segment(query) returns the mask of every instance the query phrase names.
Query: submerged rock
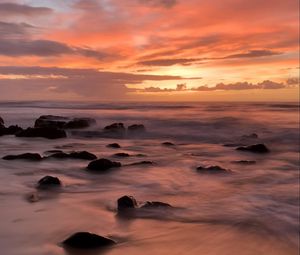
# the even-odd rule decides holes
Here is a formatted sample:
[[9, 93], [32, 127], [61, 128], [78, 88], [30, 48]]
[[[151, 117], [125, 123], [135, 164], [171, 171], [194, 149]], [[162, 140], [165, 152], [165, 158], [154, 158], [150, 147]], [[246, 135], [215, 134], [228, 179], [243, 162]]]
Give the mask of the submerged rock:
[[134, 166], [137, 165], [152, 165], [155, 163], [151, 161], [138, 161], [140, 162], [131, 163], [130, 165]]
[[110, 125], [109, 125], [104, 128], [104, 131], [108, 132], [112, 132], [121, 133], [125, 132], [126, 130], [123, 123], [114, 123]]
[[133, 209], [137, 207], [137, 202], [133, 196], [127, 196], [127, 195], [122, 197], [117, 200], [118, 211], [121, 211], [125, 209], [125, 210], [128, 209]]
[[127, 153], [117, 153], [113, 155], [116, 157], [129, 157], [131, 156]]
[[74, 118], [74, 119], [66, 123], [64, 126], [65, 129], [77, 129], [86, 128], [92, 125], [95, 125], [97, 121], [91, 118]]
[[40, 154], [36, 153], [22, 153], [24, 154], [14, 155], [8, 155], [3, 157], [2, 159], [7, 160], [13, 160], [20, 159], [24, 160], [37, 161], [42, 160], [42, 158]]
[[246, 165], [256, 164], [256, 161], [254, 160], [235, 160], [237, 161], [232, 161], [232, 163]]
[[146, 130], [144, 125], [142, 124], [134, 124], [129, 126], [128, 127], [128, 132], [131, 133], [138, 133], [145, 132]]
[[67, 153], [60, 151], [58, 152], [51, 154], [53, 155], [48, 156], [48, 158], [52, 158], [63, 159], [67, 158], [74, 159], [90, 160], [94, 160], [97, 159], [97, 156], [91, 153], [86, 151], [82, 151], [76, 152]]
[[121, 148], [121, 146], [117, 143], [112, 143], [110, 144], [109, 144], [105, 147], [112, 148]]
[[154, 208], [152, 209], [159, 208], [171, 208], [172, 206], [170, 204], [162, 202], [156, 201], [147, 201], [145, 204], [140, 207], [141, 208], [145, 209], [149, 209]]
[[219, 166], [210, 166], [206, 167], [202, 166], [198, 166], [200, 167], [197, 167], [197, 171], [202, 174], [225, 174], [232, 173], [232, 171], [228, 169], [225, 169]]
[[16, 125], [13, 125], [6, 128], [4, 125], [2, 127], [0, 123], [0, 136], [7, 135], [13, 135], [17, 133], [22, 131], [23, 129], [20, 127]]
[[95, 160], [89, 163], [89, 165], [87, 167], [88, 170], [99, 171], [105, 171], [112, 168], [121, 167], [121, 163], [117, 162], [111, 161], [107, 159], [102, 158], [102, 159]]
[[28, 128], [17, 133], [16, 134], [17, 137], [41, 137], [49, 139], [55, 139], [64, 138], [67, 136], [65, 131], [64, 130], [50, 127], [42, 127], [40, 128]]
[[253, 144], [255, 145], [243, 146], [236, 148], [236, 150], [247, 151], [255, 153], [267, 153], [271, 151], [267, 148], [267, 146], [263, 144]]
[[170, 146], [175, 146], [175, 144], [170, 142], [163, 142], [162, 145], [165, 146], [172, 147]]
[[42, 189], [44, 189], [54, 187], [60, 187], [61, 185], [61, 180], [60, 182], [59, 178], [51, 176], [46, 176], [44, 177], [38, 181], [38, 185], [37, 188]]
[[62, 244], [67, 247], [71, 248], [82, 249], [95, 249], [110, 246], [116, 244], [114, 240], [95, 234], [87, 232], [77, 232], [63, 241]]

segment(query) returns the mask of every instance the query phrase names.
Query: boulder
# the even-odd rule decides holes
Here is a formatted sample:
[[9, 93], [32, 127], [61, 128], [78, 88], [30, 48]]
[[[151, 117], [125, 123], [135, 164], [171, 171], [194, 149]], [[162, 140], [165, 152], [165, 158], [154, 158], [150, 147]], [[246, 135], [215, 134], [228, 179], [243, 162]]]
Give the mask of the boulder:
[[162, 145], [165, 146], [169, 147], [174, 146], [175, 146], [175, 144], [170, 142], [163, 142]]
[[95, 160], [89, 163], [89, 165], [87, 167], [88, 170], [97, 171], [105, 171], [112, 168], [121, 167], [121, 163], [108, 160], [109, 159], [100, 158], [102, 159]]
[[106, 126], [104, 129], [105, 132], [120, 133], [124, 133], [126, 130], [123, 123], [113, 123], [113, 124]]
[[95, 234], [87, 232], [78, 232], [65, 239], [62, 243], [63, 245], [68, 248], [83, 249], [95, 249], [110, 246], [116, 244], [114, 240]]
[[113, 155], [116, 157], [130, 157], [130, 155], [126, 153], [117, 153]]
[[42, 128], [46, 127], [62, 129], [69, 120], [69, 118], [60, 116], [48, 115], [41, 115], [35, 122], [34, 128]]
[[171, 208], [172, 206], [170, 204], [162, 202], [156, 201], [148, 201], [143, 205], [142, 204], [141, 208], [146, 209], [150, 209], [154, 208], [152, 209], [159, 208]]
[[137, 208], [137, 202], [133, 196], [127, 196], [127, 195], [122, 197], [117, 200], [118, 211], [122, 211], [128, 209], [132, 209]]
[[96, 155], [93, 154], [89, 152], [85, 151], [83, 151], [67, 153], [60, 151], [58, 152], [51, 154], [53, 155], [48, 156], [48, 158], [65, 159], [65, 158], [74, 159], [90, 160], [94, 160], [97, 159]]
[[46, 176], [44, 177], [38, 181], [38, 185], [37, 188], [41, 189], [45, 189], [55, 187], [60, 187], [61, 185], [61, 180], [60, 182], [59, 178], [51, 176]]
[[267, 146], [263, 144], [253, 144], [255, 145], [243, 146], [236, 148], [236, 150], [245, 151], [256, 153], [267, 153], [271, 151], [267, 148]]
[[131, 133], [138, 133], [145, 132], [146, 130], [144, 125], [142, 124], [134, 124], [129, 126], [128, 127], [128, 132]]
[[6, 128], [5, 126], [1, 126], [0, 124], [0, 136], [7, 135], [13, 135], [17, 133], [22, 131], [23, 129], [20, 127], [16, 125], [15, 126], [13, 125]]
[[13, 155], [8, 155], [3, 157], [2, 159], [7, 160], [14, 160], [18, 159], [34, 161], [38, 161], [42, 160], [42, 158], [40, 154], [36, 153], [23, 153], [25, 154]]
[[88, 127], [96, 124], [96, 120], [95, 120], [91, 118], [74, 118], [74, 119], [66, 123], [63, 128], [68, 129], [79, 129]]
[[17, 133], [16, 134], [17, 137], [41, 137], [49, 139], [55, 139], [64, 138], [66, 137], [66, 133], [64, 130], [51, 127], [41, 127], [39, 128], [28, 128]]
[[197, 167], [197, 171], [202, 174], [227, 174], [232, 172], [231, 170], [222, 168], [223, 167], [217, 166], [210, 166], [206, 167], [202, 166], [198, 166], [200, 167]]
[[105, 147], [112, 148], [121, 148], [121, 146], [117, 143], [112, 143], [110, 144], [109, 144]]
[[138, 161], [140, 162], [135, 162], [129, 165], [135, 166], [136, 165], [152, 165], [155, 163], [151, 161]]

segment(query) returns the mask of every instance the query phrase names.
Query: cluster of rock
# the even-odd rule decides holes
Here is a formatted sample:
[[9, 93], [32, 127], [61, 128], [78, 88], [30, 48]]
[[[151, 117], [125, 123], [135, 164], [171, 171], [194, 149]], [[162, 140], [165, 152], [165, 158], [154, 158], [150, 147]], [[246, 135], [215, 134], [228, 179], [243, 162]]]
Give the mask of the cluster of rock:
[[144, 133], [146, 130], [145, 126], [142, 124], [134, 124], [127, 127], [127, 130], [123, 123], [114, 123], [110, 125], [104, 127], [103, 131], [104, 135], [111, 136], [124, 136], [127, 134], [132, 135], [136, 135]]
[[5, 126], [4, 121], [0, 116], [0, 136], [9, 135], [14, 135], [19, 132], [22, 131], [22, 128], [16, 125], [12, 125], [8, 127]]

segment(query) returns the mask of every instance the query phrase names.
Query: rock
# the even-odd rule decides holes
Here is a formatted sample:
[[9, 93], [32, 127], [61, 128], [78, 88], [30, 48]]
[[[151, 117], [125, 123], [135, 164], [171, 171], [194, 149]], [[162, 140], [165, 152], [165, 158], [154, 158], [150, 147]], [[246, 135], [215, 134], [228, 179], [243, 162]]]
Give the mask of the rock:
[[25, 154], [13, 155], [8, 155], [3, 157], [2, 159], [7, 160], [13, 160], [20, 159], [24, 160], [37, 161], [42, 160], [42, 158], [40, 154], [36, 153], [23, 153]]
[[259, 136], [255, 133], [254, 133], [247, 135], [243, 135], [242, 138], [247, 139], [257, 139], [258, 137]]
[[105, 147], [112, 148], [121, 148], [121, 146], [117, 143], [111, 143], [113, 144], [109, 144]]
[[128, 126], [128, 132], [133, 133], [141, 133], [146, 131], [145, 126], [142, 124], [135, 124]]
[[118, 211], [122, 211], [128, 209], [133, 209], [137, 207], [137, 203], [134, 197], [132, 196], [126, 196], [128, 195], [124, 196], [118, 199], [117, 202], [118, 207]]
[[243, 146], [236, 148], [236, 150], [247, 151], [255, 153], [267, 153], [271, 151], [265, 146], [267, 145], [261, 144], [253, 144], [255, 145]]
[[89, 165], [87, 167], [88, 170], [101, 171], [105, 171], [109, 169], [117, 167], [121, 167], [121, 163], [117, 162], [114, 162], [107, 159], [102, 158], [102, 159], [95, 160], [89, 163]]
[[46, 127], [49, 128], [55, 128], [62, 129], [65, 125], [68, 122], [69, 118], [60, 116], [48, 115], [42, 115], [44, 116], [40, 116], [35, 122], [34, 128], [44, 128]]
[[55, 139], [64, 138], [66, 137], [66, 133], [64, 130], [50, 127], [42, 127], [40, 128], [28, 128], [17, 133], [16, 134], [17, 137], [41, 137], [49, 139]]
[[139, 161], [141, 162], [136, 162], [129, 165], [135, 166], [136, 165], [152, 165], [155, 163], [151, 161]]
[[77, 232], [62, 242], [62, 244], [66, 247], [80, 249], [95, 249], [110, 246], [116, 244], [114, 240], [88, 232]]
[[90, 126], [96, 124], [96, 120], [95, 120], [91, 118], [74, 118], [74, 119], [68, 122], [64, 125], [64, 128], [69, 129], [76, 129], [85, 128]]
[[42, 189], [50, 188], [53, 187], [57, 187], [61, 186], [61, 180], [60, 182], [59, 178], [51, 176], [46, 176], [44, 177], [38, 181], [38, 184], [37, 188]]
[[232, 172], [231, 170], [222, 168], [223, 167], [217, 166], [210, 166], [206, 167], [200, 166], [196, 168], [199, 173], [208, 174], [227, 174]]
[[4, 126], [4, 121], [2, 117], [0, 117], [0, 127], [3, 126]]
[[1, 126], [0, 124], [0, 136], [7, 135], [13, 135], [17, 133], [22, 131], [23, 129], [20, 127], [16, 125], [17, 126], [9, 126], [7, 129], [5, 126]]
[[123, 123], [113, 123], [113, 124], [106, 126], [104, 129], [105, 132], [122, 133], [124, 133], [126, 130]]
[[175, 146], [175, 144], [170, 142], [163, 142], [162, 145], [165, 146], [172, 147], [170, 146]]
[[60, 151], [58, 152], [53, 154], [48, 157], [49, 158], [63, 159], [67, 158], [72, 159], [92, 160], [98, 159], [97, 158], [97, 156], [91, 153], [86, 151], [82, 151], [76, 152], [67, 153]]
[[148, 201], [142, 206], [141, 207], [141, 208], [146, 209], [150, 209], [154, 208], [152, 209], [159, 208], [172, 208], [172, 206], [170, 204], [162, 202], [156, 201]]
[[114, 155], [114, 156], [119, 157], [130, 157], [130, 155], [126, 153], [117, 153], [115, 154]]
[[246, 165], [256, 164], [256, 161], [252, 160], [238, 160], [236, 161], [232, 161], [232, 163]]

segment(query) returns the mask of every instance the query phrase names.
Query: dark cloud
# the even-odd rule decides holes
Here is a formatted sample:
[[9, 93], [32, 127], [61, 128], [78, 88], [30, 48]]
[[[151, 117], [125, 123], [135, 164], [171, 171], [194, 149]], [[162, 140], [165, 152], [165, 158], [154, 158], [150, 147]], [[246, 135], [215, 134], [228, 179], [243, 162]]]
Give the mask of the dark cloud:
[[282, 53], [269, 50], [251, 50], [245, 53], [234, 54], [223, 57], [222, 59], [226, 59], [243, 58], [251, 58], [262, 57], [278, 55], [282, 54]]
[[188, 65], [192, 63], [200, 60], [201, 59], [196, 59], [182, 58], [179, 58], [175, 59], [159, 59], [151, 60], [141, 61], [137, 63], [138, 65], [151, 66], [170, 66], [178, 64], [184, 65]]
[[21, 56], [38, 56], [42, 57], [53, 56], [57, 56], [65, 54], [80, 55], [97, 59], [101, 60], [110, 55], [87, 47], [72, 47], [66, 44], [54, 41], [46, 40], [31, 40], [17, 39], [13, 40], [3, 39], [0, 38], [0, 55], [10, 56], [14, 57]]
[[12, 23], [4, 22], [0, 21], [0, 39], [19, 39], [27, 37], [29, 35], [29, 31], [35, 28], [35, 27], [29, 24], [25, 23]]
[[139, 0], [140, 3], [151, 6], [157, 7], [161, 7], [170, 8], [176, 5], [177, 4], [177, 0]]
[[0, 3], [0, 16], [9, 16], [14, 15], [31, 16], [44, 15], [48, 14], [52, 12], [52, 10], [51, 8], [43, 7], [33, 7], [28, 5], [24, 5], [15, 3], [4, 2], [6, 3]]
[[294, 78], [290, 78], [286, 81], [287, 85], [299, 85], [299, 81], [300, 82], [298, 77], [292, 77]]

